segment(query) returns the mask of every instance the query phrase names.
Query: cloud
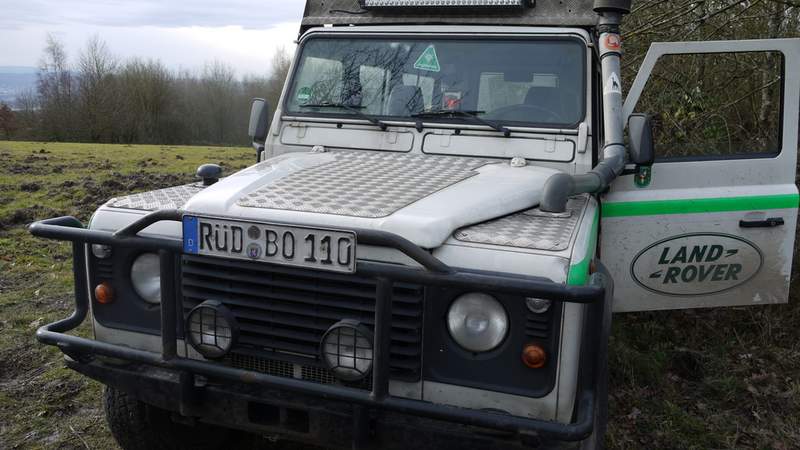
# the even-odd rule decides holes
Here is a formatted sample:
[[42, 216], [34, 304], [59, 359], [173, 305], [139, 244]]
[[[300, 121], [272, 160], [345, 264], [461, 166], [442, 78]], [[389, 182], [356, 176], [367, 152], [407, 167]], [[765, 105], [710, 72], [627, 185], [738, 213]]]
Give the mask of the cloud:
[[111, 51], [124, 59], [135, 57], [159, 59], [173, 69], [199, 69], [208, 61], [221, 61], [231, 65], [241, 74], [259, 74], [269, 70], [268, 63], [279, 46], [293, 52], [293, 41], [297, 36], [305, 0], [195, 0], [191, 1], [121, 0], [25, 0], [3, 6], [0, 16], [0, 43], [12, 43], [0, 49], [0, 65], [36, 65], [43, 49], [46, 35], [52, 33], [64, 42], [69, 55], [74, 60], [83, 48], [87, 40], [95, 34], [107, 42]]
[[25, 0], [3, 5], [3, 12], [0, 16], [0, 28], [13, 29], [34, 25], [52, 25], [79, 24], [103, 26], [135, 27], [139, 26], [176, 27], [196, 26], [209, 27], [240, 26], [244, 28], [267, 28], [275, 24], [300, 21], [305, 0], [194, 0], [190, 1], [172, 0], [63, 0]]

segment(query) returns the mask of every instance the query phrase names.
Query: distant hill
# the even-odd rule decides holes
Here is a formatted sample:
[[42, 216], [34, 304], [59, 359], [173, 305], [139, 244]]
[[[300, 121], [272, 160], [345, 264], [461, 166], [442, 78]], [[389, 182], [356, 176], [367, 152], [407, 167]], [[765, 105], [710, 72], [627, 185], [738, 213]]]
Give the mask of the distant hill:
[[14, 66], [0, 66], [0, 101], [12, 105], [19, 94], [28, 89], [35, 89], [36, 85], [38, 69], [34, 67]]

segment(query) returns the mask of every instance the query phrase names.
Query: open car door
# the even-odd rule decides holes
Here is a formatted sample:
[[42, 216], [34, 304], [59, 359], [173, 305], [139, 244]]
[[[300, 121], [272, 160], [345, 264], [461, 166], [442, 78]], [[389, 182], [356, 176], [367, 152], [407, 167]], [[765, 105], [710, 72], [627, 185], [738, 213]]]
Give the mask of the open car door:
[[626, 121], [632, 112], [652, 114], [655, 119], [655, 161], [652, 166], [618, 178], [603, 198], [599, 256], [615, 279], [615, 311], [633, 311], [774, 303], [787, 302], [797, 219], [798, 191], [795, 182], [798, 142], [798, 102], [800, 98], [800, 39], [653, 43], [628, 94], [622, 113]]

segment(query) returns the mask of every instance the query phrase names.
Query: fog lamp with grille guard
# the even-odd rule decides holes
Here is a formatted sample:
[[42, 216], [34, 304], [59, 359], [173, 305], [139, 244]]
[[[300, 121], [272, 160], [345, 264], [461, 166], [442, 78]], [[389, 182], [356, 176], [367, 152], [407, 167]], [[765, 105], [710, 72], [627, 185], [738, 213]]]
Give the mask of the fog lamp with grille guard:
[[321, 355], [324, 362], [337, 378], [346, 381], [356, 381], [365, 378], [373, 366], [373, 336], [370, 330], [357, 321], [349, 319], [344, 319], [330, 327], [322, 338]]
[[207, 300], [191, 310], [186, 320], [187, 338], [194, 349], [207, 358], [214, 359], [223, 357], [232, 349], [238, 337], [238, 328], [233, 314], [224, 306], [219, 301]]

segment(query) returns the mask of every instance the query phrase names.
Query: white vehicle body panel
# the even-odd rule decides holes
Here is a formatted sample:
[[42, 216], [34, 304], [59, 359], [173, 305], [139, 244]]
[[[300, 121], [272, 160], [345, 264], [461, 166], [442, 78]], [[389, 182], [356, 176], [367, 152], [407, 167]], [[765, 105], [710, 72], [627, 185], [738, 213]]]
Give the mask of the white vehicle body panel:
[[[235, 203], [246, 195], [290, 173], [332, 161], [331, 153], [293, 153], [265, 161], [226, 178], [196, 195], [184, 206], [184, 210], [193, 214], [266, 221], [316, 225], [321, 227], [377, 229], [397, 234], [424, 248], [435, 248], [442, 244], [456, 228], [490, 219], [534, 206], [538, 203], [541, 188], [546, 180], [555, 170], [532, 166], [515, 168], [506, 163], [488, 164], [476, 169], [478, 175], [466, 179], [419, 200], [386, 217], [368, 218], [286, 210], [256, 208], [239, 206]], [[329, 176], [346, 177], [347, 173], [337, 173]]]
[[[630, 311], [776, 303], [787, 302], [797, 217], [796, 157], [798, 146], [798, 101], [800, 97], [800, 39], [777, 39], [772, 40], [665, 43], [653, 44], [625, 102], [624, 114], [626, 118], [632, 113], [649, 75], [659, 58], [664, 55], [730, 52], [781, 51], [785, 60], [783, 95], [782, 149], [777, 156], [772, 157], [655, 162], [652, 168], [652, 182], [647, 187], [636, 187], [631, 176], [622, 176], [615, 181], [609, 193], [603, 196], [604, 206], [601, 240], [601, 258], [615, 279], [615, 311]], [[763, 220], [780, 217], [785, 225], [766, 228], [742, 228], [740, 221]]]

